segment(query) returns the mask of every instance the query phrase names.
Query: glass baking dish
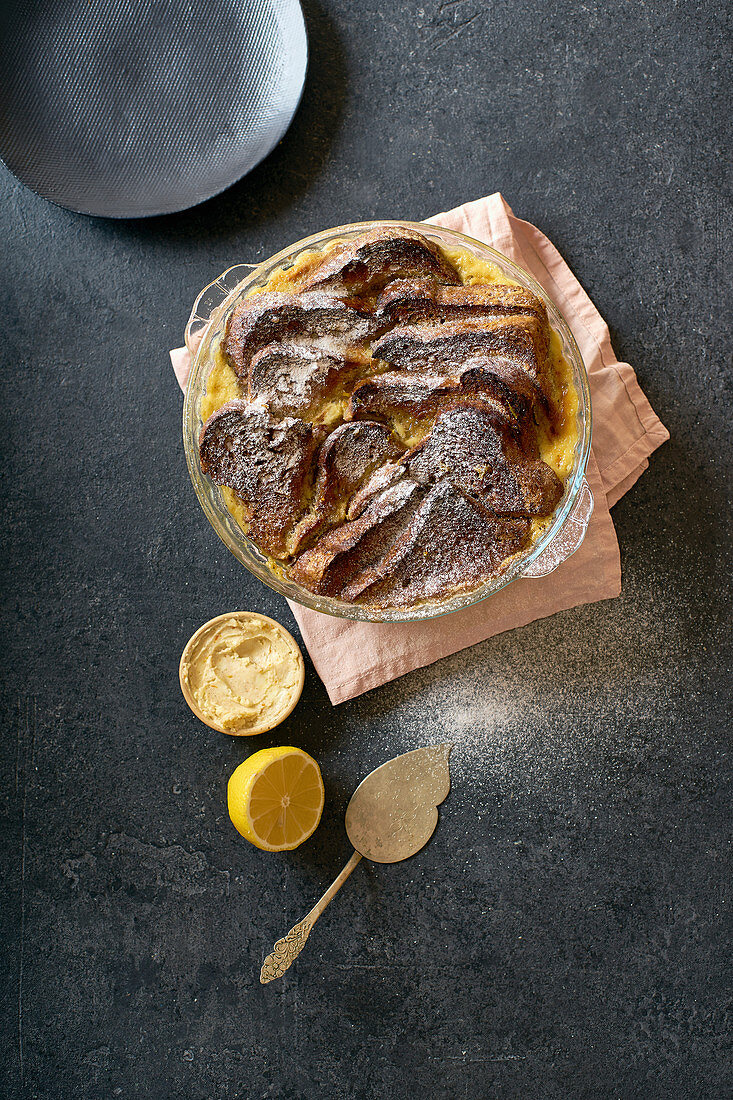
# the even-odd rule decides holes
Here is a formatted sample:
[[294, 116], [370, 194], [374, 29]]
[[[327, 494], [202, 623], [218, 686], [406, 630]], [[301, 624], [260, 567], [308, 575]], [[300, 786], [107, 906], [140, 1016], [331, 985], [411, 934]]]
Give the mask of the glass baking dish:
[[[233, 266], [205, 288], [196, 300], [184, 334], [192, 361], [183, 410], [183, 438], [189, 473], [205, 515], [229, 550], [256, 577], [291, 600], [325, 614], [352, 619], [378, 622], [423, 620], [456, 611], [482, 601], [520, 577], [545, 577], [581, 545], [593, 510], [593, 498], [585, 478], [591, 440], [592, 414], [587, 374], [576, 341], [559, 310], [532, 276], [494, 249], [459, 232], [424, 223], [377, 221], [351, 224], [322, 231], [292, 245], [259, 264]], [[222, 340], [229, 315], [238, 302], [255, 288], [263, 287], [276, 270], [287, 269], [302, 252], [327, 248], [331, 243], [351, 239], [378, 225], [405, 226], [416, 230], [441, 247], [466, 249], [478, 258], [495, 264], [510, 278], [530, 290], [546, 303], [550, 323], [561, 339], [564, 355], [570, 364], [578, 398], [578, 436], [572, 472], [567, 479], [564, 494], [546, 530], [528, 550], [512, 559], [502, 572], [483, 585], [440, 602], [425, 603], [406, 608], [373, 609], [314, 594], [272, 568], [270, 561], [247, 537], [228, 510], [218, 486], [201, 471], [198, 443], [202, 423], [201, 408], [215, 347]]]

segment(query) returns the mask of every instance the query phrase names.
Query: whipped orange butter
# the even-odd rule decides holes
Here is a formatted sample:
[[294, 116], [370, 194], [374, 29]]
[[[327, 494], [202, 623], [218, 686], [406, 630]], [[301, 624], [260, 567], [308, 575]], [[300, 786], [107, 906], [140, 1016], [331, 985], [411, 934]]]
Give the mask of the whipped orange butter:
[[295, 640], [280, 624], [265, 616], [249, 612], [234, 612], [218, 617], [205, 624], [192, 637], [183, 652], [180, 667], [181, 688], [188, 704], [201, 719], [213, 728], [236, 735], [254, 734], [271, 729], [290, 714], [302, 691], [304, 672], [303, 660]]

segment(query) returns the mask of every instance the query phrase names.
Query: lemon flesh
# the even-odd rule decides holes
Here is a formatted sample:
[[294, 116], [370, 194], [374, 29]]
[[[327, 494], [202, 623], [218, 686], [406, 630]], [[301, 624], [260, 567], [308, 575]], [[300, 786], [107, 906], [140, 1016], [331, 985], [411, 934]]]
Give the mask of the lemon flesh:
[[310, 837], [320, 821], [324, 803], [324, 787], [319, 767], [313, 757], [292, 745], [260, 750], [243, 762], [233, 773], [228, 784], [228, 807], [231, 820], [239, 833], [258, 848], [268, 851], [293, 850]]

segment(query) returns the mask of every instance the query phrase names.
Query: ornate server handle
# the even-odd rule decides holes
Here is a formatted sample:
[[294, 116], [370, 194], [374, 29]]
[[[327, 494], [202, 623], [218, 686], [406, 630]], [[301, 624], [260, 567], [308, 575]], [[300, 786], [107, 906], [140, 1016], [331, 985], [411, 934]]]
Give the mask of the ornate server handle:
[[265, 959], [261, 969], [260, 981], [263, 985], [282, 976], [301, 952], [316, 921], [336, 894], [362, 858], [360, 853], [355, 851], [346, 865], [336, 879], [309, 913], [289, 931], [285, 937], [277, 941], [272, 952]]

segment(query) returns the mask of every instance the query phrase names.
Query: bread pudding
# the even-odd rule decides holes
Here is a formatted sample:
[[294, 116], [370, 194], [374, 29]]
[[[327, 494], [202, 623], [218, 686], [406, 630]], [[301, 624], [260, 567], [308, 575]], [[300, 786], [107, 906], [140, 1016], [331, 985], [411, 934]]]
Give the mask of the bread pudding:
[[461, 248], [443, 249], [412, 228], [385, 224], [326, 250], [306, 252], [235, 304], [214, 354], [201, 411], [205, 421], [199, 437], [200, 468], [218, 485], [235, 520], [276, 572], [315, 594], [374, 609], [405, 608], [447, 600], [489, 582], [530, 549], [551, 521], [573, 467], [578, 399], [559, 337], [550, 326], [544, 302], [492, 264]]

